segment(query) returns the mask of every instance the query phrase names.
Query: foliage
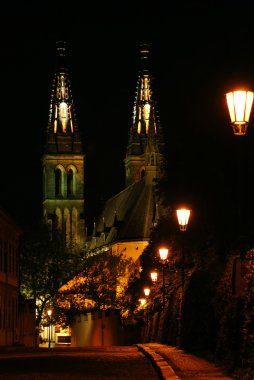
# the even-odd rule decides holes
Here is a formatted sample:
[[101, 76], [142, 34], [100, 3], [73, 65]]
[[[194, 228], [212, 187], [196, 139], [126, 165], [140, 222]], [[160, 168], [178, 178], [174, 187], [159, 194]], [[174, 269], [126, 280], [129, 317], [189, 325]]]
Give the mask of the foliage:
[[[178, 192], [174, 187], [174, 179], [165, 177], [157, 186], [158, 194], [167, 211], [152, 232], [149, 244], [140, 258], [142, 269], [140, 278], [136, 283], [136, 288], [141, 294], [144, 284], [152, 286], [148, 304], [151, 326], [144, 339], [149, 339], [172, 345], [176, 344], [177, 323], [179, 314], [179, 301], [181, 293], [180, 283], [181, 253], [183, 246], [185, 251], [185, 285], [183, 291], [183, 304], [181, 324], [181, 346], [190, 351], [208, 355], [234, 373], [239, 379], [250, 380], [254, 379], [254, 242], [253, 225], [249, 223], [249, 229], [244, 228], [244, 235], [240, 235], [236, 227], [234, 217], [229, 217], [223, 201], [216, 210], [210, 207], [209, 198], [215, 194], [194, 196], [182, 185]], [[178, 206], [181, 199], [185, 200], [190, 208], [196, 211], [191, 216], [188, 228], [184, 234], [179, 233], [174, 211]], [[247, 285], [245, 291], [239, 295], [234, 293], [233, 282], [235, 278], [233, 262], [236, 257], [243, 260], [244, 277]], [[162, 266], [157, 251], [162, 244], [169, 248], [169, 259], [165, 268], [166, 298], [166, 307], [162, 312]], [[157, 269], [159, 274], [158, 281], [152, 285], [149, 275], [152, 269]], [[235, 209], [232, 205], [228, 203], [232, 216]]]
[[41, 225], [33, 231], [26, 231], [21, 242], [21, 246], [20, 267], [21, 279], [20, 289], [23, 296], [28, 299], [32, 299], [36, 300], [36, 324], [39, 325], [42, 321], [45, 309], [53, 300], [59, 288], [64, 281], [72, 276], [78, 270], [79, 255], [67, 250], [60, 237], [55, 234], [53, 239], [46, 225]]
[[69, 324], [75, 315], [94, 310], [107, 309], [121, 309], [122, 316], [127, 316], [130, 305], [130, 299], [127, 294], [128, 282], [138, 275], [138, 267], [131, 258], [127, 258], [122, 254], [111, 253], [111, 249], [97, 254], [86, 254], [82, 261], [82, 269], [79, 274], [69, 281], [64, 284], [59, 290], [56, 301], [56, 306], [61, 317], [62, 323]]
[[183, 308], [181, 339], [181, 346], [188, 351], [196, 352], [213, 351], [215, 347], [216, 332], [217, 328], [216, 319], [214, 313], [213, 300], [216, 290], [216, 272], [214, 271], [215, 267], [210, 267], [209, 270], [196, 270], [191, 276], [186, 286], [184, 297]]
[[254, 358], [253, 360], [254, 354], [254, 248], [247, 253], [244, 262], [244, 271], [247, 287], [246, 301], [244, 304], [244, 310], [243, 310], [245, 318], [243, 328], [243, 336], [242, 357], [243, 367], [251, 369], [251, 374], [253, 379], [254, 373]]
[[215, 314], [218, 326], [217, 331], [216, 338], [215, 357], [227, 370], [230, 373], [236, 369], [241, 367], [241, 352], [243, 340], [243, 335], [242, 335], [244, 319], [245, 318], [243, 310], [245, 301], [243, 297], [238, 297], [234, 292], [233, 281], [234, 263], [235, 259], [239, 257], [235, 252], [231, 252], [228, 257], [223, 266], [218, 274], [218, 280], [216, 294], [213, 301]]

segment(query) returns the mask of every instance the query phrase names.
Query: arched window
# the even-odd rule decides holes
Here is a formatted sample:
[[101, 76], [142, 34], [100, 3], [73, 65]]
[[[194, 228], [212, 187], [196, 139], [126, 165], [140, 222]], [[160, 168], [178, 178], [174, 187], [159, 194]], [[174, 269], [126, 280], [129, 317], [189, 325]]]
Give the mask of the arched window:
[[67, 173], [67, 196], [68, 198], [72, 196], [73, 196], [74, 192], [74, 177], [73, 170], [71, 169], [69, 169]]
[[55, 171], [55, 196], [58, 197], [62, 195], [61, 182], [62, 184], [62, 173], [60, 169], [58, 167]]

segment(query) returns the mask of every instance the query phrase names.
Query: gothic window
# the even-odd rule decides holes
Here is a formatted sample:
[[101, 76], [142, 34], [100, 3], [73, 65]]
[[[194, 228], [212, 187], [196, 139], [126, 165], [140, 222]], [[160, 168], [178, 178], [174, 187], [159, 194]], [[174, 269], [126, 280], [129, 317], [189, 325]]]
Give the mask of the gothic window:
[[67, 196], [68, 198], [73, 196], [74, 194], [74, 177], [73, 170], [71, 169], [69, 169], [67, 173]]
[[58, 197], [62, 195], [62, 173], [60, 169], [58, 167], [55, 171], [55, 196]]
[[76, 194], [77, 184], [77, 169], [74, 165], [70, 164], [66, 169], [66, 194], [67, 198], [74, 198]]
[[62, 124], [62, 130], [65, 134], [66, 133], [67, 119], [67, 104], [65, 102], [61, 102], [60, 107], [60, 116]]

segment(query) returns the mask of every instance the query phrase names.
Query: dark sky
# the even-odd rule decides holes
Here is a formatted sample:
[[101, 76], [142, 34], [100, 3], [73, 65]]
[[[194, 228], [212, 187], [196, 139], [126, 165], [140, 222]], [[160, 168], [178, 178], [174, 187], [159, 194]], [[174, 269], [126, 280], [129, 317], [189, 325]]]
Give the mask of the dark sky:
[[[251, 18], [254, 8], [248, 2], [220, 2], [218, 6], [213, 2], [190, 2], [186, 5], [172, 2], [171, 8], [137, 8], [121, 9], [110, 2], [102, 8], [96, 3], [92, 12], [83, 10], [74, 2], [66, 4], [60, 12], [55, 4], [38, 6], [23, 2], [18, 8], [5, 10], [2, 15], [0, 60], [1, 70], [1, 154], [1, 175], [0, 204], [22, 225], [40, 219], [42, 208], [42, 183], [41, 160], [48, 117], [51, 83], [55, 66], [55, 43], [58, 38], [66, 38], [69, 67], [78, 121], [82, 133], [86, 155], [86, 204], [88, 216], [92, 218], [99, 208], [101, 200], [108, 198], [124, 188], [124, 160], [128, 134], [131, 123], [132, 109], [139, 62], [139, 43], [145, 40], [151, 43], [152, 70], [161, 123], [166, 139], [170, 176], [177, 182], [176, 189], [183, 188], [183, 193], [199, 194], [201, 187], [203, 192], [209, 191], [207, 203], [222, 194], [221, 203], [231, 191], [227, 178], [233, 176], [237, 144], [230, 125], [225, 102], [225, 93], [239, 83], [254, 89], [254, 26]], [[251, 161], [254, 149], [254, 125], [251, 125], [245, 140], [245, 148]]]

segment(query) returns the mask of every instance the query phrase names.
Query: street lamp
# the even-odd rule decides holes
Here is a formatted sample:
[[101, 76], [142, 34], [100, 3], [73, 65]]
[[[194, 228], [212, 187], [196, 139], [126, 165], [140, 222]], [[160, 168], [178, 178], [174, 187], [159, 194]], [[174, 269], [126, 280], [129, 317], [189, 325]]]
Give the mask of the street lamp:
[[[182, 272], [181, 270], [182, 276], [182, 287], [180, 303], [179, 314], [178, 339], [180, 344], [181, 336], [182, 323], [183, 307], [183, 295], [185, 279], [185, 263], [184, 242], [184, 232], [182, 235], [182, 261], [181, 266]], [[185, 232], [187, 228], [190, 215], [190, 210], [185, 208], [181, 208], [181, 209], [176, 210], [180, 231]]]
[[247, 130], [248, 125], [252, 107], [254, 94], [252, 91], [239, 90], [235, 91], [227, 92], [226, 96], [229, 113], [234, 134], [237, 135], [245, 135]]
[[[177, 214], [177, 216], [180, 229], [180, 231], [186, 231], [190, 215], [190, 210], [183, 208], [176, 210]], [[185, 277], [184, 269], [185, 265], [185, 261], [184, 242], [184, 234], [182, 237], [182, 266], [181, 264], [182, 270], [182, 288], [184, 287]]]
[[[146, 322], [148, 326], [149, 318], [149, 305], [148, 301], [145, 303], [147, 303], [146, 308]], [[146, 299], [147, 300], [149, 296], [150, 294], [150, 288], [146, 287], [145, 289], [144, 287], [144, 292]]]
[[139, 299], [140, 305], [141, 307], [145, 305], [147, 301], [146, 300], [145, 298], [141, 298]]
[[156, 271], [152, 271], [150, 274], [152, 282], [155, 283], [157, 281], [158, 277], [158, 273]]
[[47, 310], [47, 314], [49, 318], [49, 323], [48, 338], [48, 348], [50, 348], [51, 344], [51, 319], [52, 311], [53, 310], [49, 309]]
[[[233, 129], [234, 135], [243, 136], [246, 134], [249, 121], [253, 104], [254, 93], [252, 91], [240, 89], [240, 90], [233, 91], [226, 93], [226, 97], [228, 109]], [[244, 175], [245, 168], [244, 164], [245, 160], [244, 139], [240, 138], [237, 142], [237, 185], [238, 205], [238, 220], [237, 218], [238, 226], [238, 234], [240, 238], [241, 238], [245, 230], [244, 225], [245, 221], [244, 214], [245, 208], [244, 204], [245, 194], [245, 173]]]
[[166, 263], [168, 255], [168, 249], [163, 247], [164, 248], [160, 248], [159, 251], [160, 258], [162, 261], [162, 283], [163, 301], [163, 311], [165, 307], [165, 272], [164, 267]]

